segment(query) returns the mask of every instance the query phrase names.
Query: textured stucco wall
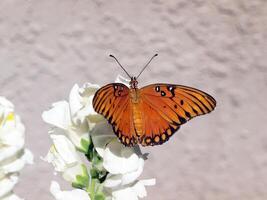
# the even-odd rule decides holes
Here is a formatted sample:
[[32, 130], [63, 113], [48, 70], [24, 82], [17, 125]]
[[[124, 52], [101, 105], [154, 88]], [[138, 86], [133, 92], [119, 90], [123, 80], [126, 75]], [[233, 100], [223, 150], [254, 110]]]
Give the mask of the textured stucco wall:
[[16, 192], [27, 200], [53, 200], [48, 191], [52, 176], [52, 167], [38, 158], [46, 154], [50, 144], [46, 126], [39, 115], [55, 101], [67, 98], [70, 89], [74, 83], [94, 82], [101, 85], [113, 81], [118, 73], [123, 73], [107, 55], [111, 53], [117, 56], [130, 73], [136, 74], [151, 55], [157, 52], [159, 55], [138, 81], [143, 85], [156, 82], [168, 82], [193, 86], [212, 94], [218, 102], [218, 107], [212, 114], [194, 119], [180, 129], [166, 145], [143, 149], [150, 152], [150, 158], [145, 167], [144, 177], [157, 177], [157, 185], [148, 189], [148, 199], [159, 200], [262, 200], [267, 199], [267, 102], [267, 0], [187, 0], [101, 1], [95, 0], [37, 1], [1, 0], [0, 5], [0, 95], [6, 96], [15, 103], [17, 110], [27, 127], [27, 145], [35, 155], [35, 165], [28, 167], [24, 170]]

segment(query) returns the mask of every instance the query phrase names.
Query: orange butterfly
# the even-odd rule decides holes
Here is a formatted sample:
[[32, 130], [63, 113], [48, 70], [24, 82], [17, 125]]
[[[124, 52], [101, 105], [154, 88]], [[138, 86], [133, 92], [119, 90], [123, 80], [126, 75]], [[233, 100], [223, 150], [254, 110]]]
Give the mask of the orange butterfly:
[[149, 61], [141, 71], [137, 77], [130, 76], [115, 57], [111, 55], [131, 79], [130, 83], [130, 88], [121, 83], [111, 83], [99, 89], [95, 94], [93, 101], [93, 106], [96, 112], [103, 115], [109, 122], [112, 126], [115, 133], [123, 144], [126, 146], [132, 146], [138, 143], [144, 146], [150, 146], [162, 144], [168, 140], [180, 127], [183, 124], [189, 120], [197, 116], [209, 113], [215, 108], [216, 102], [214, 98], [208, 94], [200, 90], [186, 86], [170, 84], [165, 84], [159, 83], [146, 86], [140, 89], [137, 86], [137, 79], [152, 60], [158, 54], [155, 54]]

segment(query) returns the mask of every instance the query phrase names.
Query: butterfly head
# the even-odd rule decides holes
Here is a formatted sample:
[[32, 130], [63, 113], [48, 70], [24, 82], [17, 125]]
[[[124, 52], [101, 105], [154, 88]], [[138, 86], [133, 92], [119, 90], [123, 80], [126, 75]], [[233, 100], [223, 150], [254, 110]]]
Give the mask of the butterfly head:
[[111, 55], [109, 56], [112, 57], [114, 60], [115, 58], [115, 60], [124, 71], [131, 80], [129, 84], [130, 84], [130, 88], [133, 89], [137, 89], [138, 82], [137, 79], [142, 73], [152, 60], [155, 57], [159, 55], [157, 54], [155, 54], [155, 55], [151, 57], [151, 58], [148, 62], [143, 68], [140, 73], [139, 73], [137, 77], [133, 76], [130, 75], [124, 68], [120, 63], [115, 56]]
[[131, 80], [129, 84], [130, 84], [130, 88], [132, 89], [136, 89], [138, 84], [137, 78], [135, 77], [131, 77]]

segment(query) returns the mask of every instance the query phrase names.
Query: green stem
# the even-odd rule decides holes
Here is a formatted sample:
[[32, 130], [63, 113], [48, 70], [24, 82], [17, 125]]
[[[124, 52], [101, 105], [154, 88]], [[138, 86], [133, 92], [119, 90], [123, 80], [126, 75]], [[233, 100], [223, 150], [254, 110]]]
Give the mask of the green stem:
[[91, 179], [91, 183], [88, 189], [89, 195], [90, 193], [90, 198], [93, 200], [94, 200], [95, 194], [95, 188], [96, 180], [95, 179]]

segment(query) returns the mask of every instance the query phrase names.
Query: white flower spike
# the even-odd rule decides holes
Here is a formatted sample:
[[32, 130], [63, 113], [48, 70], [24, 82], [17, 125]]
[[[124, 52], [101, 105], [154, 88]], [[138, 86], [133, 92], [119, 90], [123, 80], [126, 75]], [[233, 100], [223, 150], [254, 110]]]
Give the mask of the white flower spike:
[[[64, 179], [72, 183], [72, 186], [79, 189], [71, 191], [60, 191], [60, 187], [57, 183], [53, 182], [51, 186], [51, 192], [57, 200], [68, 199], [67, 195], [74, 199], [85, 199], [98, 200], [106, 199], [107, 200], [122, 200], [129, 199], [137, 200], [146, 196], [145, 186], [155, 185], [155, 179], [145, 180], [137, 180], [143, 171], [145, 161], [145, 157], [138, 146], [133, 148], [123, 146], [115, 135], [111, 127], [102, 116], [95, 112], [92, 105], [92, 100], [96, 91], [100, 86], [88, 83], [79, 88], [77, 84], [74, 85], [69, 96], [69, 102], [65, 101], [60, 101], [53, 104], [51, 109], [44, 112], [42, 116], [44, 121], [54, 126], [49, 132], [53, 143], [45, 160], [53, 164], [55, 168], [55, 171], [62, 172]], [[119, 75], [116, 82], [125, 82], [126, 80]], [[88, 159], [89, 163], [84, 162], [84, 158]]]
[[13, 193], [13, 189], [18, 181], [19, 172], [21, 171], [26, 164], [33, 164], [33, 155], [29, 150], [24, 148], [25, 138], [25, 130], [24, 126], [21, 121], [19, 116], [14, 112], [14, 105], [4, 97], [0, 97], [0, 199], [7, 200], [19, 200], [20, 198]]

